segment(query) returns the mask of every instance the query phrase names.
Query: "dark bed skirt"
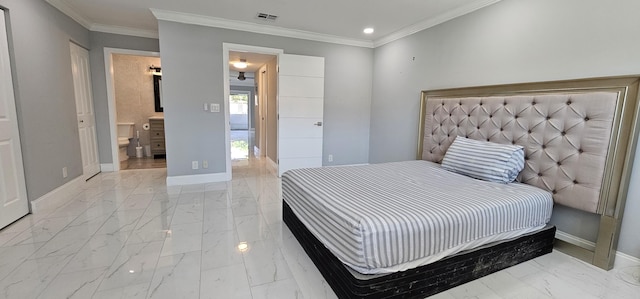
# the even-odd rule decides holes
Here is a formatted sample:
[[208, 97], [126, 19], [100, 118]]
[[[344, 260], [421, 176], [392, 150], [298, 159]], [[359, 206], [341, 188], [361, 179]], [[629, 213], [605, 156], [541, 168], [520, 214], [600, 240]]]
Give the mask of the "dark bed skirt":
[[288, 205], [283, 200], [283, 219], [286, 224], [339, 298], [422, 298], [430, 296], [506, 268], [551, 252], [556, 228], [552, 226], [547, 227], [540, 231], [507, 241], [461, 253], [433, 263], [404, 271], [381, 276], [373, 276], [369, 279], [358, 279], [314, 236], [308, 230], [292, 211]]

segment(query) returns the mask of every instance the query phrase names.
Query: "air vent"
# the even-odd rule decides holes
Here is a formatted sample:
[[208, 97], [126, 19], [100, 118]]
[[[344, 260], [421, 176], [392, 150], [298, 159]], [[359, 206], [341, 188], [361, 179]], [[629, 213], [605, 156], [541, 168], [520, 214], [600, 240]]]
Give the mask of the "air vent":
[[278, 17], [278, 16], [265, 13], [258, 13], [256, 17], [257, 19], [261, 20], [275, 22]]

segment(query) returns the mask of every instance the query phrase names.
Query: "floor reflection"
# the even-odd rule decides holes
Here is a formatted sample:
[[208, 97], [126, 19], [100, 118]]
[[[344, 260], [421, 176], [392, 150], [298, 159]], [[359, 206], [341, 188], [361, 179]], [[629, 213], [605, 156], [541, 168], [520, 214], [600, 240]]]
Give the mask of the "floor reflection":
[[232, 130], [230, 135], [231, 149], [231, 159], [235, 161], [238, 160], [246, 160], [253, 155], [253, 150], [254, 144], [255, 135], [253, 131], [243, 130]]

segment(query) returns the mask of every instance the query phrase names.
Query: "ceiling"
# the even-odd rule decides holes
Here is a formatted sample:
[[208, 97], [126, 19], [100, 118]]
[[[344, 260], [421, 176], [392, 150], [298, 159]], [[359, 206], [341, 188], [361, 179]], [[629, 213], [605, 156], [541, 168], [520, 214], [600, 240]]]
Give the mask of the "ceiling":
[[[242, 71], [247, 72], [256, 72], [261, 66], [265, 64], [270, 60], [276, 57], [273, 55], [260, 54], [256, 53], [244, 52], [229, 51], [229, 69], [233, 71], [238, 71], [238, 72]], [[239, 69], [233, 66], [233, 63], [241, 60], [239, 59], [245, 59], [248, 65], [246, 69]]]
[[[496, 0], [317, 0], [184, 0], [44, 0], [68, 15], [90, 30], [123, 34], [153, 37], [157, 37], [157, 20], [151, 10], [179, 15], [182, 19], [190, 17], [204, 18], [228, 25], [232, 28], [263, 28], [288, 31], [307, 36], [311, 40], [314, 35], [321, 36], [326, 40], [332, 38], [347, 44], [351, 41], [363, 43], [368, 41], [371, 47], [411, 34], [500, 1]], [[255, 18], [259, 12], [278, 16], [276, 21], [266, 21]], [[376, 31], [369, 36], [363, 33], [364, 27], [373, 27]]]

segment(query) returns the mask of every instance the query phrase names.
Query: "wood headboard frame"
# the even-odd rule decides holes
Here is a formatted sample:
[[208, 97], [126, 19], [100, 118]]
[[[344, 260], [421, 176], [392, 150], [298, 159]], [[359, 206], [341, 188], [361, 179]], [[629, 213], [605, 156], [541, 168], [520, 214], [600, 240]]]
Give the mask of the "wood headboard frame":
[[423, 159], [427, 102], [436, 98], [440, 100], [448, 98], [495, 97], [568, 94], [600, 92], [617, 93], [618, 97], [616, 104], [608, 151], [606, 157], [596, 213], [600, 215], [600, 224], [595, 249], [582, 248], [562, 245], [566, 252], [601, 268], [610, 270], [613, 266], [629, 182], [630, 175], [634, 157], [637, 138], [639, 110], [639, 92], [640, 76], [626, 76], [624, 77], [615, 77], [502, 85], [458, 88], [426, 91], [422, 91], [417, 159]]

